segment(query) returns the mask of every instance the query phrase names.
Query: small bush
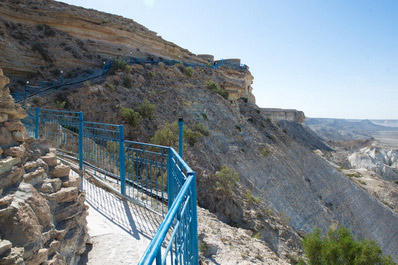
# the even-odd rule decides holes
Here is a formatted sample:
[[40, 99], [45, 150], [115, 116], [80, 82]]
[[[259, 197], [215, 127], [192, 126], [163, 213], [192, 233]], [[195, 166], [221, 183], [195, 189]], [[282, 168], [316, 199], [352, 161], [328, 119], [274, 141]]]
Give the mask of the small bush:
[[184, 131], [184, 138], [185, 140], [190, 146], [194, 146], [197, 141], [203, 136], [200, 132], [196, 131], [193, 130], [189, 128], [185, 128]]
[[361, 178], [362, 176], [360, 174], [356, 173], [352, 174], [347, 174], [348, 177], [353, 178], [351, 177], [357, 178]]
[[207, 87], [210, 91], [211, 90], [220, 95], [226, 99], [228, 99], [228, 95], [229, 95], [227, 90], [224, 89], [219, 87], [219, 85], [213, 81], [209, 81], [208, 83], [207, 81]]
[[85, 80], [83, 84], [84, 86], [85, 87], [90, 87], [91, 85], [91, 83], [88, 79], [86, 82]]
[[153, 119], [155, 118], [155, 114], [156, 106], [155, 104], [150, 104], [149, 101], [145, 99], [143, 103], [139, 106], [137, 111], [140, 113], [143, 118], [149, 119]]
[[207, 120], [208, 118], [206, 113], [202, 113], [202, 116], [204, 120]]
[[149, 72], [150, 77], [154, 78], [158, 75], [156, 73], [151, 71], [152, 72]]
[[261, 233], [257, 232], [259, 233], [254, 234], [253, 237], [254, 238], [260, 240], [261, 238]]
[[108, 152], [112, 153], [113, 154], [118, 154], [119, 152], [119, 143], [114, 141], [108, 141], [107, 144], [107, 148]]
[[184, 68], [184, 72], [188, 77], [192, 77], [193, 75], [193, 68], [191, 67], [184, 67], [183, 70]]
[[132, 109], [126, 108], [122, 108], [121, 113], [123, 120], [129, 124], [130, 126], [134, 128], [139, 126], [141, 124], [142, 120], [141, 114], [137, 112]]
[[235, 126], [238, 131], [241, 132], [241, 127], [237, 125]]
[[260, 152], [263, 157], [267, 157], [270, 153], [271, 151], [268, 147], [265, 147], [261, 148]]
[[111, 71], [113, 72], [118, 71], [125, 71], [127, 67], [127, 63], [123, 60], [122, 59], [118, 59], [114, 61], [112, 65]]
[[222, 166], [221, 170], [220, 171], [216, 173], [216, 189], [222, 193], [227, 194], [231, 194], [232, 190], [232, 188], [236, 187], [239, 179], [238, 177], [238, 173], [236, 172], [232, 169], [226, 166]]
[[336, 230], [329, 229], [327, 235], [323, 236], [321, 230], [317, 229], [313, 232], [306, 235], [302, 242], [304, 253], [306, 260], [300, 259], [299, 264], [304, 265], [342, 264], [351, 265], [372, 265], [376, 264], [381, 265], [392, 265], [397, 264], [392, 261], [391, 257], [385, 257], [380, 247], [376, 243], [375, 241], [367, 240], [355, 241], [352, 234], [348, 230], [343, 227], [340, 227]]
[[107, 83], [105, 86], [106, 88], [112, 91], [114, 91], [116, 88], [114, 84]]
[[260, 201], [261, 200], [257, 197], [253, 196], [253, 194], [248, 190], [246, 190], [246, 201], [249, 203], [253, 203], [258, 204]]
[[201, 123], [195, 123], [193, 127], [193, 130], [201, 133], [201, 134], [205, 136], [209, 136], [209, 131], [208, 127], [204, 125]]
[[53, 61], [50, 56], [46, 47], [45, 44], [36, 42], [32, 46], [32, 51], [36, 51], [40, 54], [44, 61], [48, 62], [49, 63], [53, 63]]
[[132, 80], [127, 76], [126, 75], [123, 79], [123, 86], [127, 88], [131, 88], [132, 86]]
[[64, 110], [67, 102], [65, 101], [56, 101], [55, 104], [56, 104], [56, 108], [62, 110], [63, 108]]
[[154, 136], [152, 137], [150, 141], [155, 144], [160, 145], [167, 146], [176, 147], [178, 143], [178, 126], [177, 122], [175, 122], [171, 124], [167, 123], [160, 129], [156, 131]]

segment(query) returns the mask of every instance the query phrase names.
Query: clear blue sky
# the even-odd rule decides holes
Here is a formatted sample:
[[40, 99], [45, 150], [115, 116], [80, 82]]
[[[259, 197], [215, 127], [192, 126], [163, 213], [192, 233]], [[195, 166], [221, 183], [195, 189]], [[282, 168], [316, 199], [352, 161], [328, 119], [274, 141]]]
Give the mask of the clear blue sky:
[[241, 58], [243, 63], [247, 64], [255, 78], [253, 86], [258, 106], [265, 107], [293, 108], [303, 110], [308, 117], [363, 118], [398, 119], [398, 0], [251, 0], [195, 0], [115, 0], [111, 1], [87, 0], [68, 0], [64, 2], [131, 18], [157, 33], [164, 38], [195, 53], [211, 53], [217, 58]]

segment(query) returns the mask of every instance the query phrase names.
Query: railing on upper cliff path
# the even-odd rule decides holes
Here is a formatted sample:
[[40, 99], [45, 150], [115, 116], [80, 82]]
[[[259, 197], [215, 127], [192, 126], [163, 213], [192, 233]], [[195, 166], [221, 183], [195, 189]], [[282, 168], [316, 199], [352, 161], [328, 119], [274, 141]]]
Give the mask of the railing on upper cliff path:
[[[96, 81], [101, 79], [105, 77], [109, 72], [112, 67], [114, 61], [109, 61], [111, 62], [106, 63], [102, 69], [96, 70], [89, 74], [82, 74], [75, 77], [67, 79], [62, 77], [58, 80], [50, 81], [40, 81], [40, 84], [37, 86], [26, 84], [23, 91], [17, 91], [11, 94], [16, 102], [20, 102], [27, 99], [37, 95], [43, 95], [56, 89], [62, 89], [66, 88], [79, 87], [83, 85], [87, 81]], [[231, 61], [225, 60], [221, 60], [210, 64], [181, 62], [181, 61], [165, 59], [139, 58], [129, 57], [127, 58], [123, 58], [122, 60], [129, 64], [143, 64], [147, 63], [152, 64], [157, 64], [161, 62], [167, 65], [171, 65], [180, 64], [180, 63], [186, 67], [210, 67], [216, 69], [220, 67], [226, 66], [243, 70], [248, 70], [247, 66]]]
[[148, 248], [142, 257], [140, 264], [152, 264], [155, 260], [157, 264], [198, 264], [198, 245], [196, 195], [196, 175], [172, 147], [168, 147], [124, 140], [124, 125], [107, 124], [84, 121], [82, 112], [61, 111], [36, 108], [27, 108], [27, 117], [23, 120], [28, 132], [32, 137], [45, 139], [54, 147], [58, 149], [58, 154], [64, 157], [77, 160], [81, 170], [117, 189], [122, 196], [147, 207], [161, 214], [164, 218]]

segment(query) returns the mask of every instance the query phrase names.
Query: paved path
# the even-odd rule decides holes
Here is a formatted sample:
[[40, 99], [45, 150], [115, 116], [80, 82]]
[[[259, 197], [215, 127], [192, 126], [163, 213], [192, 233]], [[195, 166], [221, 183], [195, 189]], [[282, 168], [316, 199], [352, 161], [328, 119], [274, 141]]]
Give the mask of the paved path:
[[161, 222], [162, 217], [142, 207], [120, 198], [92, 184], [84, 179], [83, 182], [83, 188], [86, 193], [86, 201], [89, 207], [89, 214], [87, 218], [89, 232], [91, 239], [92, 245], [91, 249], [79, 264], [111, 265], [112, 264], [137, 264]]

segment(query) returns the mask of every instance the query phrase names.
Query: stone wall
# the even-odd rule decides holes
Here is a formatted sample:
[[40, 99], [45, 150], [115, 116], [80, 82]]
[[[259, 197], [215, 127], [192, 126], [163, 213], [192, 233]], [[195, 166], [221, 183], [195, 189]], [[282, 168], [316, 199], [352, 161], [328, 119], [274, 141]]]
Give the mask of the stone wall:
[[304, 112], [292, 109], [288, 109], [270, 108], [262, 108], [261, 110], [262, 114], [269, 118], [274, 122], [275, 121], [279, 121], [284, 120], [296, 122], [301, 124], [305, 122], [305, 117]]
[[88, 237], [86, 225], [87, 208], [84, 204], [85, 198], [84, 193], [79, 192], [80, 180], [78, 174], [71, 174], [69, 167], [60, 163], [56, 156], [56, 150], [50, 147], [46, 142], [27, 137], [24, 127], [20, 120], [26, 116], [25, 112], [19, 105], [15, 104], [6, 86], [9, 82], [8, 78], [3, 76], [3, 72], [0, 68], [0, 264], [77, 264], [80, 256], [84, 251]]

